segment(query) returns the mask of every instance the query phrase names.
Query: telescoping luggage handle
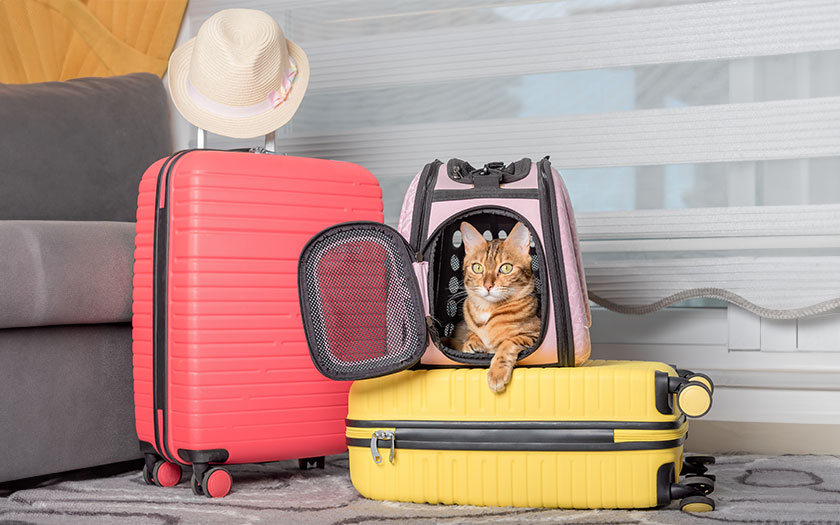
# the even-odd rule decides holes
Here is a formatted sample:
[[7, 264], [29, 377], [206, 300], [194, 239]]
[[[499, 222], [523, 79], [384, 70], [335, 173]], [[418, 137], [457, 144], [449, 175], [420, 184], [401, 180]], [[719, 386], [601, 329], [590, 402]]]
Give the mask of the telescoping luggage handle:
[[[271, 153], [276, 153], [276, 132], [272, 131], [264, 136], [264, 147], [261, 148], [266, 152]], [[196, 149], [206, 149], [207, 136], [207, 132], [204, 128], [197, 127], [196, 144]]]
[[415, 259], [407, 242], [396, 230], [380, 223], [359, 221], [340, 224], [326, 229], [312, 238], [304, 248], [299, 261], [298, 275], [301, 312], [307, 341], [314, 364], [324, 376], [337, 380], [356, 380], [376, 377], [404, 370], [418, 362], [427, 346], [427, 323], [423, 300], [415, 273]]

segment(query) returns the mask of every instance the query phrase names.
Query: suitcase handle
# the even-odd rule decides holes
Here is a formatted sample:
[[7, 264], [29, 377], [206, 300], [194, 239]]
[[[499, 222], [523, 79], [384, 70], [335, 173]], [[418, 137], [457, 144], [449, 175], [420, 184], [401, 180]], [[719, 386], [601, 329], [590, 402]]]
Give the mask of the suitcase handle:
[[[274, 153], [276, 150], [276, 132], [272, 131], [264, 136], [264, 149], [269, 152]], [[199, 127], [197, 129], [197, 140], [196, 147], [199, 149], [206, 149], [207, 130]]]

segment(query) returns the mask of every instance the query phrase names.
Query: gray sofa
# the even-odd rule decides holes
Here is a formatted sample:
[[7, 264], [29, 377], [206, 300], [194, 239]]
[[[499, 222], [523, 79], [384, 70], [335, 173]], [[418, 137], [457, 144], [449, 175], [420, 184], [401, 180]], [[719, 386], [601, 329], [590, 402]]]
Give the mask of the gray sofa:
[[134, 428], [130, 321], [133, 242], [137, 186], [145, 167], [171, 151], [167, 98], [160, 78], [146, 73], [116, 77], [83, 79], [41, 84], [0, 86], [0, 482], [111, 463], [141, 457]]

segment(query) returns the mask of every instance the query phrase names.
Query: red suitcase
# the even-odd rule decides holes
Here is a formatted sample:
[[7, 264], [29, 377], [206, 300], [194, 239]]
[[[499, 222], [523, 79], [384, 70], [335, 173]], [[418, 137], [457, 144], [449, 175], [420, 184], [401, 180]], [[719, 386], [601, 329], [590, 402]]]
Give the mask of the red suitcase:
[[381, 191], [375, 178], [364, 168], [349, 163], [278, 155], [228, 151], [190, 150], [156, 162], [146, 171], [139, 186], [133, 296], [133, 353], [136, 429], [145, 457], [144, 480], [165, 487], [179, 482], [182, 466], [193, 465], [192, 487], [195, 493], [217, 498], [228, 493], [232, 481], [229, 472], [217, 465], [300, 459], [302, 469], [312, 463], [323, 465], [323, 455], [345, 452], [345, 424], [349, 383], [327, 380], [314, 367], [307, 348], [298, 304], [297, 259], [305, 243], [316, 233], [333, 224], [351, 220], [383, 221]]

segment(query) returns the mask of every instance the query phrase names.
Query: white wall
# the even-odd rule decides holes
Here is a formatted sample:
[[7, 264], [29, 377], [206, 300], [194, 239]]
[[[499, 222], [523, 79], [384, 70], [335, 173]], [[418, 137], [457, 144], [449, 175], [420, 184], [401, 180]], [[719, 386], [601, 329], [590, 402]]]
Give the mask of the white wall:
[[[592, 333], [595, 358], [659, 360], [707, 373], [715, 380], [717, 387], [714, 405], [706, 420], [735, 424], [741, 422], [791, 424], [795, 435], [796, 425], [807, 423], [827, 426], [840, 424], [840, 313], [797, 321], [773, 321], [762, 319], [734, 307], [722, 308], [674, 308], [644, 316], [626, 316], [595, 308]], [[811, 160], [792, 160], [770, 165], [752, 161], [732, 164], [723, 178], [712, 172], [703, 174], [718, 184], [709, 194], [719, 191], [726, 194], [723, 205], [743, 205], [820, 202], [821, 195], [835, 194], [816, 190], [817, 181], [825, 188], [833, 187], [832, 173], [836, 158]], [[772, 60], [759, 63], [750, 58], [733, 61], [724, 68], [730, 78], [728, 100], [722, 102], [736, 103], [767, 99], [754, 84], [756, 68], [773, 66]], [[194, 0], [188, 7], [177, 45], [182, 44], [196, 32], [200, 23], [216, 10], [229, 7], [252, 7], [281, 12], [278, 3], [268, 1]], [[194, 130], [173, 109], [173, 131], [176, 149], [185, 148], [195, 143]], [[668, 192], [655, 192], [653, 187], [638, 186], [636, 202], [643, 207], [660, 207]], [[779, 87], [794, 90], [776, 98], [795, 98], [807, 95], [812, 86], [800, 82]], [[679, 179], [665, 171], [636, 177], [653, 185]], [[570, 186], [574, 196], [576, 189], [600, 173], [574, 173]], [[316, 5], [320, 2], [289, 1], [282, 4], [284, 8]], [[211, 136], [207, 145], [230, 147], [230, 141]], [[797, 55], [794, 66], [807, 68], [809, 58]], [[784, 443], [778, 443], [771, 450], [785, 452]], [[719, 166], [722, 159], [716, 159], [717, 164], [700, 164], [696, 166]], [[698, 103], [717, 104], [721, 102], [710, 99]], [[641, 202], [639, 195], [658, 202]], [[840, 453], [840, 440], [836, 440], [836, 453]], [[398, 195], [403, 181], [394, 186]], [[392, 188], [390, 178], [382, 185]], [[746, 443], [740, 450], [750, 450]], [[820, 155], [831, 155], [828, 149]]]

